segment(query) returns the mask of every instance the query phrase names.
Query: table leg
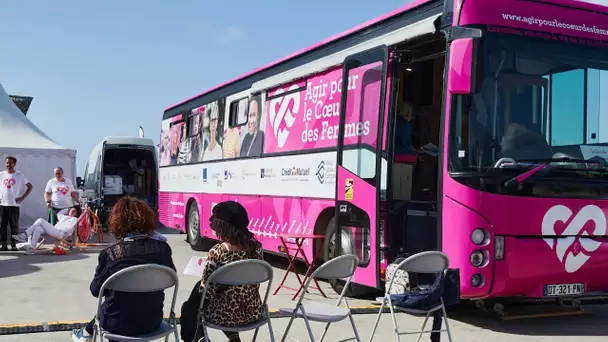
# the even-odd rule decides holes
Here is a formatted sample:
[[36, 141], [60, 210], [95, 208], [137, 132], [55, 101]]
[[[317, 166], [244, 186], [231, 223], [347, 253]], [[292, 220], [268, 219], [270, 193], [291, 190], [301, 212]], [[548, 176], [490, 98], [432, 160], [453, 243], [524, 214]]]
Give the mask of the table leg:
[[[289, 253], [290, 249], [284, 239], [285, 238], [279, 238], [285, 250], [286, 255], [288, 259], [289, 265], [283, 278], [272, 295], [276, 295], [280, 289], [280, 288], [285, 287], [284, 283], [287, 277], [291, 270], [293, 270], [293, 272], [296, 276], [301, 286], [303, 286], [304, 283], [297, 272], [296, 266], [295, 264], [295, 260], [300, 250], [298, 246], [295, 253], [292, 257]], [[298, 241], [296, 238], [296, 246], [298, 245]]]
[[[309, 262], [304, 252], [301, 253], [303, 257], [306, 267], [307, 265], [307, 270], [304, 276], [304, 282], [293, 297], [292, 300], [296, 298], [300, 292], [304, 290], [304, 285], [312, 273], [314, 266], [314, 262], [323, 248], [322, 242], [317, 248], [316, 252], [313, 255], [312, 262]], [[317, 280], [318, 279], [313, 279], [317, 289], [326, 299], [327, 297], [324, 292], [321, 288]], [[301, 246], [303, 244], [300, 244], [300, 248]]]

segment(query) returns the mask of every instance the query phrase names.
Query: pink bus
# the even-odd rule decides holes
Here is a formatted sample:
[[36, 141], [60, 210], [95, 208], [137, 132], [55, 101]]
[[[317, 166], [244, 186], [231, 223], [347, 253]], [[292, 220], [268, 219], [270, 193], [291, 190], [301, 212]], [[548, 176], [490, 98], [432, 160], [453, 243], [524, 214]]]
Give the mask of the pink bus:
[[[186, 233], [193, 249], [201, 250], [215, 237], [207, 224], [213, 205], [224, 200], [237, 200], [247, 208], [251, 221], [250, 228], [269, 253], [281, 253], [279, 234], [324, 234], [323, 242], [307, 242], [306, 252], [309, 259], [319, 248], [322, 261], [343, 253], [355, 253], [361, 260], [350, 296], [383, 287], [385, 266], [397, 257], [425, 250], [440, 249], [450, 257], [451, 267], [459, 270], [462, 298], [476, 300], [510, 297], [557, 300], [594, 297], [608, 290], [608, 248], [607, 239], [608, 184], [606, 156], [608, 152], [608, 99], [599, 95], [608, 88], [608, 7], [575, 0], [420, 0], [172, 106], [163, 114], [159, 179], [159, 216], [162, 223]], [[336, 282], [331, 284], [337, 292], [343, 284]]]

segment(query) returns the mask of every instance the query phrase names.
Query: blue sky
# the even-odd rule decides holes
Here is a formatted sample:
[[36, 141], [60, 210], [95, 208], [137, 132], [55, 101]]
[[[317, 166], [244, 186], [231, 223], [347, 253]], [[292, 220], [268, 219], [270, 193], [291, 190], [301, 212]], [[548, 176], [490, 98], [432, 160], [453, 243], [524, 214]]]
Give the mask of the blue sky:
[[59, 144], [78, 151], [78, 176], [82, 173], [91, 148], [107, 135], [138, 135], [138, 124], [143, 126], [147, 136], [158, 142], [162, 112], [168, 106], [272, 61], [401, 6], [410, 0], [310, 0], [305, 2], [270, 0], [261, 1], [129, 0], [80, 1], [74, 0], [3, 0], [0, 6], [0, 32], [4, 32], [0, 57], [0, 80], [9, 94], [34, 96], [28, 117]]

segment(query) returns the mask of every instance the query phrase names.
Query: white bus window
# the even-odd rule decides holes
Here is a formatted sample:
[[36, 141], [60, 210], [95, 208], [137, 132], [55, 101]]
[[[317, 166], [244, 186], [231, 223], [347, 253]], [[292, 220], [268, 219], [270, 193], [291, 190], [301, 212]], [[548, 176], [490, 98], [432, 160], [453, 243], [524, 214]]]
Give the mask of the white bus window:
[[365, 179], [371, 179], [375, 177], [376, 173], [376, 154], [372, 150], [361, 148], [356, 149], [346, 149], [343, 153], [343, 157], [342, 166], [360, 178]]
[[229, 123], [230, 128], [241, 126], [247, 124], [247, 112], [249, 104], [249, 98], [244, 98], [231, 102], [230, 106]]

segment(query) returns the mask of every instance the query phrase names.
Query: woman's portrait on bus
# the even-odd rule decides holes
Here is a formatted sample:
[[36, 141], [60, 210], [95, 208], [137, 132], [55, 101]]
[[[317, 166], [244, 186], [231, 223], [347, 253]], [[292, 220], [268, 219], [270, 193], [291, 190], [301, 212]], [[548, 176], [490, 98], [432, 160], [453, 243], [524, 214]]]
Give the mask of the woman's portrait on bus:
[[263, 114], [261, 97], [259, 94], [252, 96], [249, 102], [247, 114], [247, 132], [244, 136], [241, 144], [240, 155], [241, 157], [250, 156], [260, 156], [262, 152], [264, 139], [264, 132], [260, 130], [261, 124], [261, 112]]
[[177, 159], [179, 151], [178, 146], [179, 148], [179, 127], [176, 125], [172, 125], [170, 128], [171, 139], [170, 146], [170, 157], [171, 155], [170, 165], [174, 165], [177, 164]]
[[202, 161], [205, 146], [204, 141], [204, 128], [203, 130], [205, 107], [203, 106], [196, 108], [192, 110], [191, 119], [190, 121], [192, 126], [190, 130], [190, 162], [193, 163], [197, 162]]
[[161, 130], [161, 143], [159, 147], [160, 151], [160, 161], [159, 165], [161, 166], [170, 165], [171, 161], [170, 137], [171, 134], [170, 129], [170, 121], [165, 121]]
[[187, 126], [185, 122], [184, 122], [180, 124], [179, 123], [181, 132], [180, 137], [180, 141], [179, 148], [177, 164], [185, 164], [189, 162], [190, 158], [190, 141], [188, 138], [188, 133]]
[[208, 104], [206, 112], [209, 117], [209, 143], [204, 152], [203, 157], [203, 161], [210, 161], [215, 160], [222, 159], [223, 153], [221, 143], [222, 145], [222, 138], [220, 132], [222, 128], [223, 121], [223, 117], [220, 113], [220, 108], [219, 101]]

